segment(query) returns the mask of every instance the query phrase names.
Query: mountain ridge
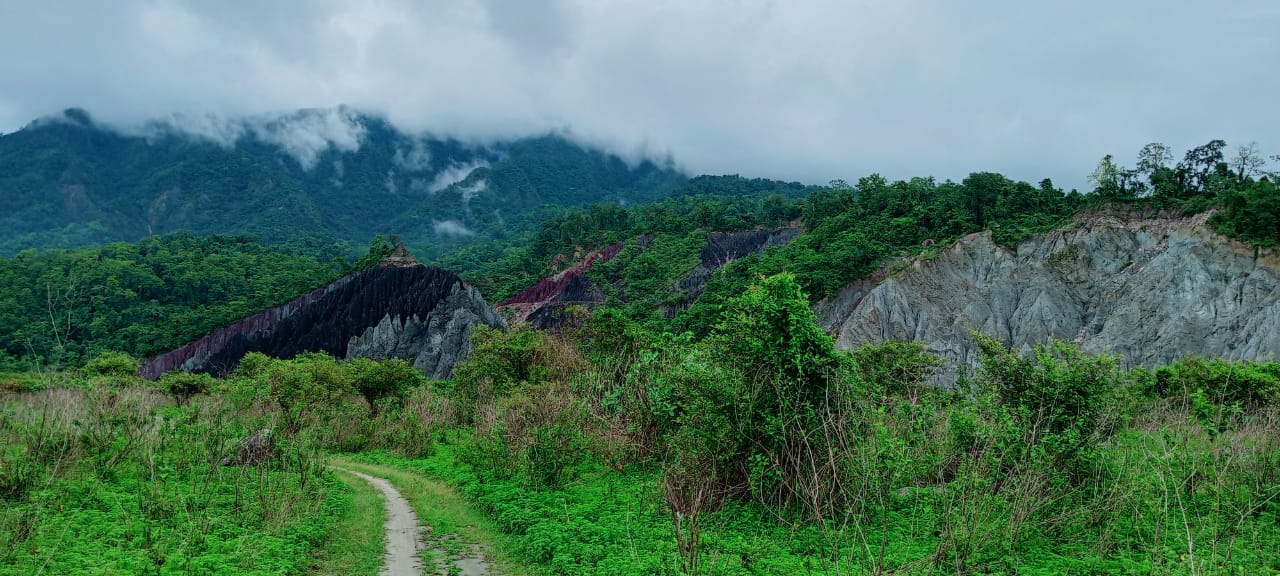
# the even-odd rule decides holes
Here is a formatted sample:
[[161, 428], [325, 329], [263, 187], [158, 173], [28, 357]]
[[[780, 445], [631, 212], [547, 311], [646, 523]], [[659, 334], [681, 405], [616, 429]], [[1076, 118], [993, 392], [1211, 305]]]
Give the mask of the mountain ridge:
[[601, 202], [644, 202], [665, 196], [686, 179], [669, 162], [633, 161], [550, 134], [477, 145], [446, 137], [403, 132], [379, 117], [343, 108], [297, 111], [272, 117], [225, 120], [197, 117], [182, 124], [157, 121], [130, 132], [99, 125], [82, 109], [35, 121], [22, 130], [0, 136], [0, 221], [0, 255], [31, 247], [69, 247], [138, 240], [147, 236], [185, 230], [198, 234], [254, 234], [269, 242], [342, 242], [359, 247], [376, 234], [396, 233], [428, 260], [453, 247], [530, 230], [549, 212]]

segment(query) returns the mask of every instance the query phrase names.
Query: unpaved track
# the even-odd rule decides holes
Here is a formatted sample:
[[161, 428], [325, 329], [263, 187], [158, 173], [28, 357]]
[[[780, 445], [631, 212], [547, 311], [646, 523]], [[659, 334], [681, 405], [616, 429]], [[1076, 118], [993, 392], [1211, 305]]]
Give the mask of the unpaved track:
[[419, 532], [418, 518], [408, 502], [388, 480], [355, 471], [343, 469], [343, 471], [359, 477], [373, 486], [382, 494], [385, 503], [387, 514], [385, 529], [387, 545], [384, 557], [384, 566], [380, 572], [381, 576], [418, 576], [422, 573], [418, 552], [422, 547]]

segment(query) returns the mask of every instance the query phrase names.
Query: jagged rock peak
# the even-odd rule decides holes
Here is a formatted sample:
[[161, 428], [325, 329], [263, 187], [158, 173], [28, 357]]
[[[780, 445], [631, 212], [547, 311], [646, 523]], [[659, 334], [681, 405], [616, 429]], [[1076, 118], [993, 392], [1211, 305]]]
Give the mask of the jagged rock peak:
[[393, 267], [404, 268], [418, 266], [422, 265], [407, 249], [403, 243], [398, 243], [393, 250], [379, 265], [383, 267]]

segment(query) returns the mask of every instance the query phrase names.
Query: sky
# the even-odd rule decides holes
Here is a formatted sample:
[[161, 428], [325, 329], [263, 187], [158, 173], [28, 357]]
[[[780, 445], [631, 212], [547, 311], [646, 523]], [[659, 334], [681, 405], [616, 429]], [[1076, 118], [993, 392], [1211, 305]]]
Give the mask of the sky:
[[16, 131], [33, 119], [71, 107], [85, 108], [98, 120], [124, 128], [157, 118], [228, 118], [343, 106], [382, 115], [403, 130], [483, 141], [559, 131], [630, 157], [670, 157], [689, 173], [730, 173], [818, 183], [877, 172], [894, 179], [926, 175], [959, 180], [972, 171], [993, 170], [1034, 183], [1047, 176], [1061, 185], [1080, 186], [1104, 153], [1130, 163], [1143, 143], [1161, 141], [1180, 152], [1219, 137], [1234, 145], [1256, 141], [1265, 154], [1280, 154], [1280, 3], [1275, 0], [1078, 0], [1067, 2], [988, 0], [699, 1], [695, 0], [372, 0], [367, 2], [271, 0], [0, 0], [0, 132]]

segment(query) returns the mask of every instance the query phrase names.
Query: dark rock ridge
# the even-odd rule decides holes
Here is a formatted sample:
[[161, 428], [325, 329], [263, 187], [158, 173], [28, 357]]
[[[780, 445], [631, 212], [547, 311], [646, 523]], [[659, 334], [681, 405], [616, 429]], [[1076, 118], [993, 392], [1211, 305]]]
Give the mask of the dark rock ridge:
[[681, 299], [673, 303], [661, 305], [660, 312], [668, 319], [674, 318], [676, 314], [692, 305], [703, 293], [709, 280], [714, 272], [734, 261], [763, 251], [771, 247], [784, 245], [795, 239], [803, 231], [797, 224], [773, 229], [762, 229], [734, 232], [714, 232], [709, 235], [707, 243], [700, 253], [700, 262], [682, 279], [672, 288], [683, 295]]
[[568, 268], [554, 275], [545, 278], [519, 294], [500, 303], [498, 307], [506, 312], [514, 322], [526, 322], [538, 329], [546, 329], [560, 326], [563, 322], [565, 308], [575, 305], [581, 305], [589, 308], [604, 302], [605, 293], [583, 274], [598, 264], [607, 262], [619, 254], [625, 246], [626, 242], [613, 244], [592, 252]]
[[356, 272], [280, 306], [265, 310], [173, 351], [152, 358], [139, 369], [141, 375], [152, 380], [171, 370], [226, 375], [248, 352], [260, 352], [279, 358], [290, 358], [304, 352], [322, 352], [341, 358], [367, 357], [377, 359], [400, 358], [410, 361], [427, 376], [438, 379], [450, 377], [454, 365], [470, 353], [470, 330], [478, 323], [501, 327], [502, 322], [474, 287], [468, 286], [453, 272], [417, 263], [400, 248], [378, 267]]
[[1191, 218], [1122, 218], [1108, 214], [1095, 214], [1079, 218], [1073, 225], [1027, 239], [1011, 251], [995, 244], [988, 234], [972, 234], [928, 260], [916, 260], [890, 274], [852, 284], [816, 305], [819, 324], [837, 338], [837, 346], [845, 349], [883, 340], [916, 340], [945, 359], [949, 367], [938, 372], [936, 381], [945, 386], [955, 381], [957, 369], [975, 365], [977, 352], [967, 329], [982, 331], [1023, 350], [1053, 338], [1075, 343], [1088, 353], [1117, 353], [1125, 366], [1157, 366], [1191, 355], [1242, 360], [1280, 360], [1280, 250], [1261, 249], [1215, 234], [1207, 223], [1208, 213]]

